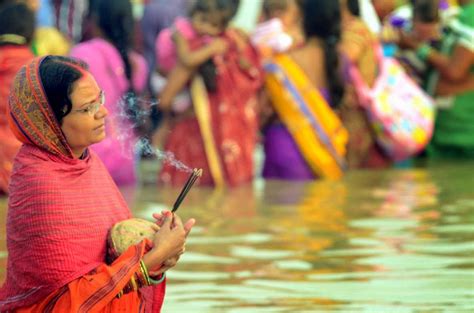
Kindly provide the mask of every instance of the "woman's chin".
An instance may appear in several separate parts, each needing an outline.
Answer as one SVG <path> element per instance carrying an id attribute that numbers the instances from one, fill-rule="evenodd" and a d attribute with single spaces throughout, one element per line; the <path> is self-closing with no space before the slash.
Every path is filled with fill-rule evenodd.
<path id="1" fill-rule="evenodd" d="M 94 141 L 94 144 L 96 144 L 102 141 L 106 138 L 106 133 L 107 132 L 103 131 L 101 133 L 97 135 Z"/>

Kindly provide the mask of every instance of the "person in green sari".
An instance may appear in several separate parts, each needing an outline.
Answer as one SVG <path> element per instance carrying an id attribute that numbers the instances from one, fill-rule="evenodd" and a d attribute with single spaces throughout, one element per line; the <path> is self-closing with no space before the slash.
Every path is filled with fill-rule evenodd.
<path id="1" fill-rule="evenodd" d="M 418 56 L 424 59 L 432 65 L 436 71 L 428 81 L 428 92 L 437 98 L 439 105 L 433 138 L 427 150 L 429 156 L 436 157 L 457 157 L 474 158 L 474 0 L 460 0 L 461 11 L 457 19 L 450 23 L 443 41 L 440 52 L 425 45 L 420 45 L 405 34 L 401 36 L 401 44 L 415 49 Z"/>

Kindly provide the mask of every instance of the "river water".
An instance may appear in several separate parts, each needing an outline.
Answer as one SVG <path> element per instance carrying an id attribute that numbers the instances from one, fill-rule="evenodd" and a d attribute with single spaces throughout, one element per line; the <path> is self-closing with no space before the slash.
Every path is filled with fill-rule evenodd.
<path id="1" fill-rule="evenodd" d="M 257 180 L 253 185 L 230 190 L 215 190 L 204 188 L 193 188 L 178 211 L 183 218 L 195 217 L 198 221 L 189 238 L 185 253 L 177 266 L 168 273 L 167 293 L 163 312 L 229 312 L 234 313 L 311 312 L 474 312 L 474 162 L 460 162 L 431 165 L 422 169 L 351 172 L 339 182 L 324 181 L 301 183 Z M 136 216 L 147 218 L 172 204 L 180 190 L 148 186 L 123 191 Z M 0 281 L 3 280 L 6 261 L 5 234 L 6 198 L 0 198 Z"/>

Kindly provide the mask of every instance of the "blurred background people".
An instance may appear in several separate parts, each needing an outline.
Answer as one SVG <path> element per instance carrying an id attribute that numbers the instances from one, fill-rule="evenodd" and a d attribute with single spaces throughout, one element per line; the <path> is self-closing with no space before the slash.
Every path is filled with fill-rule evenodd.
<path id="1" fill-rule="evenodd" d="M 60 32 L 65 35 L 68 40 L 74 44 L 79 43 L 83 38 L 84 33 L 88 32 L 87 28 L 88 26 L 86 18 L 89 12 L 90 0 L 39 0 L 43 3 L 48 2 L 52 5 L 55 25 Z"/>
<path id="2" fill-rule="evenodd" d="M 267 73 L 266 90 L 275 114 L 263 131 L 265 158 L 262 177 L 269 179 L 307 180 L 319 177 L 339 178 L 345 166 L 344 158 L 347 133 L 333 109 L 339 106 L 344 94 L 344 87 L 337 48 L 341 35 L 341 19 L 339 3 L 335 1 L 309 1 L 301 1 L 304 32 L 306 39 L 304 44 L 285 53 L 277 55 L 264 67 Z"/>
<path id="3" fill-rule="evenodd" d="M 7 117 L 8 113 L 7 107 L 10 91 L 14 77 L 19 69 L 34 57 L 30 47 L 32 41 L 34 36 L 35 26 L 35 17 L 34 13 L 26 4 L 18 2 L 13 2 L 9 4 L 0 5 L 0 107 L 0 193 L 7 193 L 9 180 L 13 165 L 13 160 L 21 145 L 21 144 L 14 136 L 10 129 Z"/>
<path id="4" fill-rule="evenodd" d="M 251 37 L 252 44 L 256 46 L 264 57 L 272 56 L 273 54 L 286 51 L 303 43 L 304 39 L 301 24 L 301 14 L 296 0 L 264 0 L 262 4 L 262 12 L 258 23 L 252 32 Z"/>
<path id="5" fill-rule="evenodd" d="M 187 10 L 191 2 L 184 0 L 176 0 L 172 1 L 162 0 L 152 0 L 145 4 L 143 15 L 140 22 L 143 39 L 143 54 L 147 62 L 149 74 L 147 81 L 149 93 L 154 100 L 156 95 L 167 81 L 157 70 L 159 67 L 156 56 L 158 47 L 155 44 L 159 33 L 166 28 L 171 26 L 177 17 L 183 17 L 187 15 Z M 158 107 L 154 106 L 151 110 L 151 131 L 155 130 L 159 125 L 163 117 L 163 112 L 160 111 Z"/>
<path id="6" fill-rule="evenodd" d="M 436 71 L 428 82 L 428 91 L 440 98 L 442 105 L 438 111 L 433 138 L 428 150 L 429 155 L 437 157 L 474 157 L 474 108 L 472 104 L 474 100 L 474 1 L 470 0 L 459 1 L 461 10 L 459 16 L 449 24 L 446 32 L 443 36 L 441 46 L 439 50 L 433 48 L 425 43 L 420 42 L 417 38 L 410 34 L 402 33 L 400 45 L 415 50 L 418 56 L 430 64 Z"/>
<path id="7" fill-rule="evenodd" d="M 147 76 L 147 64 L 142 56 L 132 51 L 133 33 L 133 24 L 132 7 L 129 0 L 92 0 L 90 8 L 90 17 L 93 24 L 92 32 L 93 38 L 77 45 L 71 50 L 71 56 L 81 59 L 89 65 L 89 69 L 105 93 L 105 104 L 111 117 L 106 124 L 107 138 L 100 143 L 91 147 L 99 155 L 117 184 L 122 185 L 132 184 L 136 182 L 136 158 L 134 153 L 135 129 L 135 123 L 141 122 L 132 118 L 136 114 L 140 114 L 136 105 L 139 101 L 136 96 L 145 89 Z"/>
<path id="8" fill-rule="evenodd" d="M 158 62 L 161 71 L 169 72 L 167 85 L 160 94 L 160 107 L 170 113 L 170 131 L 165 140 L 164 149 L 173 152 L 177 158 L 189 166 L 204 169 L 204 174 L 199 183 L 205 185 L 227 185 L 234 186 L 252 181 L 254 172 L 253 156 L 257 140 L 257 92 L 261 86 L 262 76 L 257 52 L 250 44 L 246 36 L 237 30 L 228 28 L 228 24 L 237 11 L 239 0 L 197 0 L 194 5 L 187 20 L 177 20 L 174 25 L 175 31 L 171 29 L 163 31 L 158 38 Z M 188 174 L 180 171 L 171 165 L 165 163 L 159 177 L 160 182 L 179 186 L 187 180 Z M 175 96 L 190 81 L 190 92 L 193 106 L 173 112 L 173 103 Z"/>
<path id="9" fill-rule="evenodd" d="M 47 0 L 3 0 L 4 4 L 17 2 L 24 3 L 34 12 L 35 12 L 37 24 L 34 37 L 31 43 L 31 48 L 34 54 L 39 56 L 48 54 L 61 55 L 66 55 L 70 49 L 70 42 L 52 23 L 53 16 L 49 6 Z"/>
<path id="10" fill-rule="evenodd" d="M 376 50 L 381 48 L 376 36 L 360 18 L 360 10 L 358 0 L 340 0 L 341 7 L 342 27 L 342 38 L 340 49 L 344 57 L 346 62 L 345 66 L 355 66 L 358 70 L 365 83 L 370 87 L 372 87 L 377 77 L 379 61 Z M 390 162 L 376 142 L 376 137 L 368 118 L 368 114 L 359 101 L 355 93 L 354 87 L 349 80 L 348 85 L 347 94 L 340 108 L 340 112 L 343 123 L 349 133 L 349 140 L 347 148 L 347 160 L 349 168 L 375 168 L 388 166 Z"/>

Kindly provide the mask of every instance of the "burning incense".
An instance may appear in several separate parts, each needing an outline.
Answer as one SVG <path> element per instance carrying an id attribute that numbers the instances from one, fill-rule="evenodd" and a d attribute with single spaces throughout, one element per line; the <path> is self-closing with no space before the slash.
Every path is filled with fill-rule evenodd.
<path id="1" fill-rule="evenodd" d="M 172 212 L 174 213 L 179 207 L 181 203 L 184 199 L 187 193 L 188 193 L 192 186 L 198 178 L 202 176 L 202 169 L 198 169 L 194 168 L 192 172 L 186 183 L 180 193 L 178 197 L 173 206 Z"/>

